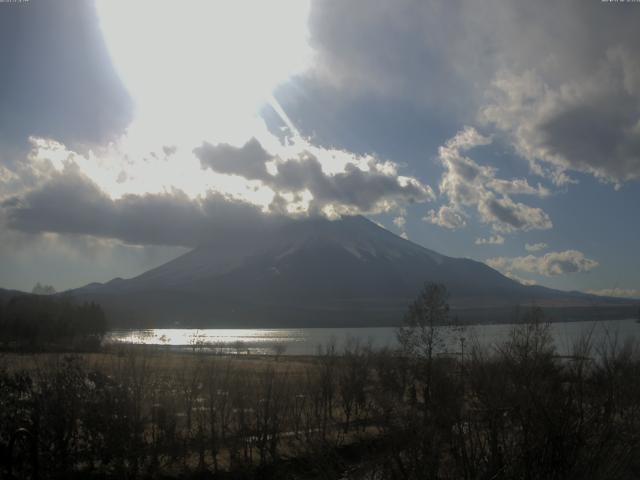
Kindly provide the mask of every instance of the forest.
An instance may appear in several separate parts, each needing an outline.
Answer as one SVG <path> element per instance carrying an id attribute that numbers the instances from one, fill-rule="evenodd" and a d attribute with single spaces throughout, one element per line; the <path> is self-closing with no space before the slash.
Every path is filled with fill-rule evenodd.
<path id="1" fill-rule="evenodd" d="M 69 298 L 62 296 L 22 294 L 8 298 L 4 303 L 0 297 L 0 348 L 4 349 L 25 351 L 44 350 L 92 350 L 99 348 L 102 338 L 107 330 L 107 321 L 101 306 L 92 302 L 78 303 Z"/>

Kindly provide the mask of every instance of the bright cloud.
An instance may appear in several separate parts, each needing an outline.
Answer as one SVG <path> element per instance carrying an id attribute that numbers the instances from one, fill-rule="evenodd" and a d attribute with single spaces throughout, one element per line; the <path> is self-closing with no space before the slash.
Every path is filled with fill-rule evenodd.
<path id="1" fill-rule="evenodd" d="M 510 195 L 516 194 L 546 197 L 550 192 L 540 185 L 536 187 L 530 185 L 526 179 L 501 179 L 496 177 L 498 169 L 481 165 L 462 153 L 467 150 L 491 143 L 491 139 L 480 134 L 474 128 L 466 127 L 439 149 L 439 159 L 445 169 L 438 189 L 449 201 L 437 211 L 431 210 L 425 218 L 428 222 L 452 229 L 463 227 L 466 223 L 467 209 L 475 208 L 481 221 L 491 225 L 496 232 L 509 233 L 516 231 L 542 230 L 552 228 L 551 218 L 542 209 L 530 206 L 513 200 Z"/>
<path id="2" fill-rule="evenodd" d="M 393 219 L 393 223 L 400 229 L 404 229 L 404 227 L 406 223 L 406 218 L 403 216 L 398 216 Z"/>
<path id="3" fill-rule="evenodd" d="M 474 243 L 477 245 L 503 245 L 505 240 L 503 236 L 499 235 L 493 235 L 486 238 L 476 238 Z"/>
<path id="4" fill-rule="evenodd" d="M 503 273 L 507 277 L 523 285 L 527 286 L 536 285 L 537 283 L 535 280 L 522 278 L 521 276 L 517 275 L 510 271 L 507 271 Z"/>
<path id="5" fill-rule="evenodd" d="M 487 259 L 486 262 L 491 267 L 504 272 L 510 272 L 514 270 L 533 273 L 545 276 L 554 276 L 571 273 L 588 272 L 599 266 L 597 261 L 587 258 L 582 252 L 575 250 L 568 250 L 560 252 L 551 252 L 539 257 L 532 255 L 517 257 L 498 257 Z"/>
<path id="6" fill-rule="evenodd" d="M 423 217 L 423 221 L 431 223 L 451 230 L 455 230 L 465 226 L 466 224 L 466 214 L 455 207 L 445 205 L 440 207 L 437 211 L 432 209 L 428 211 L 427 215 Z"/>
<path id="7" fill-rule="evenodd" d="M 593 289 L 587 290 L 587 294 L 588 293 L 601 296 L 605 296 L 627 298 L 632 298 L 636 299 L 640 298 L 640 289 L 634 289 L 615 287 L 613 288 L 597 289 Z"/>

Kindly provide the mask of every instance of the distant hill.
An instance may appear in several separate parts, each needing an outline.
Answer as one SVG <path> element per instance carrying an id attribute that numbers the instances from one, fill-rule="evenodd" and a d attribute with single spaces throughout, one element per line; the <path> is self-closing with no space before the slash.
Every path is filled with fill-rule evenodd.
<path id="1" fill-rule="evenodd" d="M 334 221 L 318 218 L 296 221 L 266 229 L 262 235 L 250 238 L 245 237 L 203 245 L 163 265 L 131 279 L 118 278 L 104 284 L 93 283 L 69 293 L 83 300 L 93 300 L 101 304 L 112 322 L 124 326 L 197 326 L 222 327 L 335 326 L 390 325 L 399 323 L 409 302 L 414 298 L 425 281 L 443 282 L 449 290 L 453 312 L 464 320 L 484 322 L 510 320 L 515 306 L 535 304 L 575 316 L 586 308 L 600 305 L 600 312 L 613 309 L 618 318 L 627 301 L 573 292 L 563 292 L 539 286 L 525 286 L 508 278 L 481 262 L 445 256 L 397 236 L 363 217 L 357 216 Z"/>
<path id="2" fill-rule="evenodd" d="M 0 302 L 5 302 L 12 298 L 16 296 L 27 295 L 27 293 L 22 291 L 5 289 L 0 288 Z"/>

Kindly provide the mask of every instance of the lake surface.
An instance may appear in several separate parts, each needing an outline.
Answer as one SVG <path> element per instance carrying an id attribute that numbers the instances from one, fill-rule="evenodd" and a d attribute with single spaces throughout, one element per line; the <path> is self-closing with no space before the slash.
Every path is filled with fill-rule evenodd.
<path id="1" fill-rule="evenodd" d="M 139 344 L 165 346 L 176 349 L 190 349 L 196 346 L 221 353 L 273 354 L 278 350 L 287 355 L 311 355 L 316 354 L 320 345 L 325 346 L 334 341 L 340 350 L 348 341 L 358 340 L 361 344 L 371 344 L 374 348 L 393 347 L 398 346 L 394 327 L 378 327 L 376 328 L 311 328 L 289 329 L 161 329 L 139 330 L 116 330 L 109 332 L 105 339 L 106 344 Z M 595 343 L 606 338 L 617 338 L 619 342 L 629 338 L 640 339 L 640 324 L 633 319 L 626 320 L 567 322 L 551 324 L 551 331 L 559 354 L 570 354 L 574 342 L 584 335 L 590 334 Z M 467 326 L 463 331 L 455 331 L 442 327 L 441 332 L 445 342 L 445 351 L 456 352 L 460 349 L 460 338 L 464 338 L 467 346 L 475 342 L 483 346 L 491 347 L 505 340 L 514 326 L 513 324 Z"/>

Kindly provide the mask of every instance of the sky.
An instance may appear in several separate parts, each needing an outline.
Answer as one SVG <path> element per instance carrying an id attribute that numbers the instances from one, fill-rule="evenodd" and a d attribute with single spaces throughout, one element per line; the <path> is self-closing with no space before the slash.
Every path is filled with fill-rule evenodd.
<path id="1" fill-rule="evenodd" d="M 397 234 L 446 255 L 480 260 L 521 283 L 621 296 L 640 296 L 640 53 L 640 3 L 575 0 L 545 3 L 515 0 L 459 0 L 335 1 L 324 0 L 224 1 L 32 0 L 0 3 L 0 287 L 30 290 L 38 282 L 52 285 L 59 291 L 96 281 L 135 276 L 216 237 L 253 234 L 264 224 L 285 217 L 364 215 Z"/>

